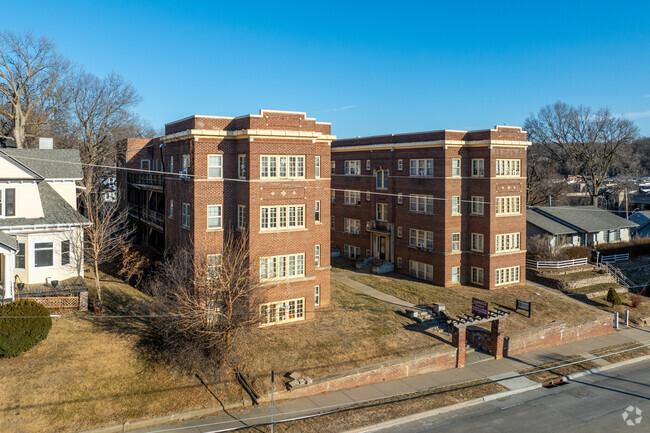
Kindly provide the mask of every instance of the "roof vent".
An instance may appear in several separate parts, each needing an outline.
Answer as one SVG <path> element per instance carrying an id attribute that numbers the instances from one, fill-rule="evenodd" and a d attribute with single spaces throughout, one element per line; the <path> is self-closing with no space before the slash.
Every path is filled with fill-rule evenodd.
<path id="1" fill-rule="evenodd" d="M 53 138 L 49 137 L 39 137 L 39 141 L 38 148 L 41 149 L 53 149 Z"/>

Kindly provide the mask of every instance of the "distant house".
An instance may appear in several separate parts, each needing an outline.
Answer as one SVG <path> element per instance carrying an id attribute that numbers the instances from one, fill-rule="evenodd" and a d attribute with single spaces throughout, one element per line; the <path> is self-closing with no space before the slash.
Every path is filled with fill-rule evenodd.
<path id="1" fill-rule="evenodd" d="M 78 150 L 68 149 L 22 149 L 0 148 L 0 302 L 8 302 L 20 297 L 40 298 L 66 296 L 77 299 L 76 306 L 87 306 L 87 288 L 83 281 L 83 226 L 90 223 L 77 212 L 76 183 L 83 178 Z M 61 304 L 74 304 L 73 300 L 64 299 Z"/>
<path id="2" fill-rule="evenodd" d="M 593 246 L 601 243 L 625 241 L 630 239 L 630 230 L 637 227 L 636 223 L 617 216 L 610 212 L 594 206 L 560 206 L 556 207 L 528 207 L 527 212 L 527 237 L 532 237 L 538 235 L 548 235 L 552 237 L 551 242 L 552 246 L 575 245 Z"/>
<path id="3" fill-rule="evenodd" d="M 632 235 L 636 237 L 650 237 L 650 210 L 646 211 L 638 211 L 630 215 L 629 220 L 639 225 L 632 231 Z"/>

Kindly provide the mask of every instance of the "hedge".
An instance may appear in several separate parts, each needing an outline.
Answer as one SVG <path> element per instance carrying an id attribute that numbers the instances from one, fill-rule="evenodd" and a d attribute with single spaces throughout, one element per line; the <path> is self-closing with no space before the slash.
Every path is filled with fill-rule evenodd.
<path id="1" fill-rule="evenodd" d="M 0 358 L 7 358 L 14 357 L 32 348 L 39 342 L 46 338 L 52 326 L 52 321 L 49 310 L 41 304 L 31 300 L 21 299 L 0 307 Z"/>

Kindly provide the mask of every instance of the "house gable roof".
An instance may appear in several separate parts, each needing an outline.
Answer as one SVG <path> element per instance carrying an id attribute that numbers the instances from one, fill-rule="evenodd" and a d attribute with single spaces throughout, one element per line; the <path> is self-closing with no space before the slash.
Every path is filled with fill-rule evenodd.
<path id="1" fill-rule="evenodd" d="M 0 154 L 4 153 L 8 156 L 42 177 L 46 179 L 82 179 L 83 175 L 79 152 L 77 149 L 16 149 L 6 148 L 0 150 Z"/>
<path id="2" fill-rule="evenodd" d="M 638 211 L 629 216 L 630 220 L 638 224 L 640 229 L 650 224 L 650 211 Z"/>
<path id="3" fill-rule="evenodd" d="M 527 209 L 526 216 L 527 223 L 532 224 L 549 233 L 555 235 L 559 235 L 577 233 L 577 230 L 554 220 L 544 215 L 537 212 L 533 209 Z"/>
<path id="4" fill-rule="evenodd" d="M 544 207 L 532 208 L 537 212 L 563 224 L 574 227 L 585 232 L 590 233 L 616 229 L 637 227 L 637 224 L 620 217 L 608 211 L 592 206 L 560 206 L 556 207 Z"/>

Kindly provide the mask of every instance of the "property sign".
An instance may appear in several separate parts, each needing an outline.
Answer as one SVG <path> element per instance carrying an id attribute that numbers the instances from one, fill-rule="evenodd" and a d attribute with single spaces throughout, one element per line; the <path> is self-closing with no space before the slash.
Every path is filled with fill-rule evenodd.
<path id="1" fill-rule="evenodd" d="M 516 310 L 520 309 L 528 312 L 528 317 L 530 317 L 531 313 L 531 302 L 528 302 L 517 299 L 516 302 Z"/>
<path id="2" fill-rule="evenodd" d="M 488 302 L 476 298 L 472 298 L 472 313 L 473 315 L 477 315 L 481 317 L 486 318 L 489 316 L 488 306 Z"/>

